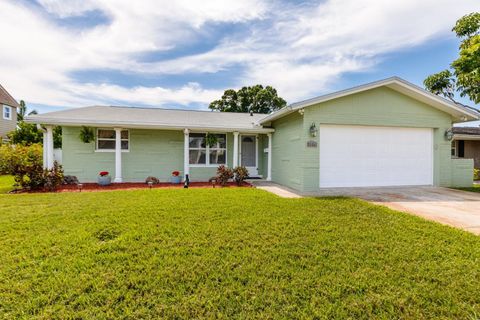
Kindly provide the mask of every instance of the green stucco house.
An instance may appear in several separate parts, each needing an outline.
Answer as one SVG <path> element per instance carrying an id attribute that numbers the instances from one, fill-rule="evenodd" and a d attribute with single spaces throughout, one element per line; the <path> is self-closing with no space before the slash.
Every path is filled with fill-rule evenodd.
<path id="1" fill-rule="evenodd" d="M 77 176 L 81 182 L 95 182 L 99 171 L 111 171 L 115 182 L 131 182 L 144 181 L 147 176 L 155 176 L 164 181 L 168 180 L 172 171 L 177 170 L 189 175 L 191 181 L 204 181 L 213 176 L 219 164 L 230 166 L 244 165 L 252 175 L 305 192 L 314 191 L 320 188 L 423 185 L 442 186 L 471 186 L 473 176 L 473 159 L 452 157 L 451 127 L 453 123 L 478 120 L 480 115 L 476 110 L 460 106 L 426 91 L 397 77 L 394 77 L 292 104 L 271 114 L 249 114 L 183 110 L 98 106 L 72 109 L 27 117 L 29 122 L 40 124 L 45 129 L 44 154 L 46 167 L 53 165 L 52 126 L 63 126 L 63 165 L 66 174 Z M 89 143 L 82 142 L 79 137 L 82 126 L 94 128 L 95 140 Z M 210 147 L 204 142 L 207 134 L 217 136 L 216 143 Z"/>

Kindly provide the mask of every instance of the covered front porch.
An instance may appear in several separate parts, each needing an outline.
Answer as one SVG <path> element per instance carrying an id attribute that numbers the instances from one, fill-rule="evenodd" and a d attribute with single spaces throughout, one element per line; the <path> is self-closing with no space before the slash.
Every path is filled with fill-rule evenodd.
<path id="1" fill-rule="evenodd" d="M 155 176 L 162 182 L 168 182 L 173 171 L 180 171 L 183 181 L 188 176 L 190 181 L 207 181 L 216 174 L 216 170 L 221 164 L 229 167 L 244 166 L 248 169 L 250 176 L 268 180 L 272 179 L 271 171 L 272 155 L 271 145 L 273 129 L 263 128 L 256 130 L 221 130 L 213 128 L 206 128 L 202 129 L 187 127 L 182 130 L 172 130 L 123 127 L 103 127 L 93 128 L 95 135 L 94 141 L 87 143 L 80 141 L 79 136 L 81 127 L 63 126 L 63 162 L 65 174 L 77 176 L 81 182 L 95 182 L 99 171 L 108 171 L 112 178 L 113 182 L 144 182 L 148 176 Z M 47 168 L 53 166 L 53 137 L 51 133 L 54 127 L 46 125 L 44 135 L 44 163 Z M 213 135 L 215 141 L 211 144 Z"/>

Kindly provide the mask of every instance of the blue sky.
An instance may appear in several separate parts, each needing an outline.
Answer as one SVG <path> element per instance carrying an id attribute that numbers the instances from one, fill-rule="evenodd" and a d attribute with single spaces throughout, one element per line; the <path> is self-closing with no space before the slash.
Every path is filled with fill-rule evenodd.
<path id="1" fill-rule="evenodd" d="M 62 0 L 0 1 L 0 28 L 3 40 L 0 44 L 0 82 L 18 99 L 25 99 L 29 107 L 43 112 L 95 104 L 206 109 L 210 101 L 219 97 L 225 89 L 257 84 L 272 85 L 289 103 L 395 75 L 419 85 L 427 75 L 444 69 L 456 58 L 459 42 L 450 31 L 457 18 L 479 9 L 478 0 L 458 0 L 453 8 L 450 0 L 407 0 L 394 2 L 381 0 L 278 1 L 256 0 L 192 1 Z"/>

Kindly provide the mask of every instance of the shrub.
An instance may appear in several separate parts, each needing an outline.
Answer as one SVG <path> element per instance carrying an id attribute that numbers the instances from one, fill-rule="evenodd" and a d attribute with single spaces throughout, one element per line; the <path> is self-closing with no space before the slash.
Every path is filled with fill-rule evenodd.
<path id="1" fill-rule="evenodd" d="M 233 170 L 223 165 L 221 165 L 217 168 L 217 172 L 216 181 L 223 186 L 224 186 L 227 184 L 228 180 L 233 178 L 234 176 Z"/>
<path id="2" fill-rule="evenodd" d="M 146 178 L 145 183 L 148 184 L 149 182 L 153 182 L 151 183 L 156 184 L 160 183 L 159 179 L 155 177 L 151 176 L 150 176 Z"/>
<path id="3" fill-rule="evenodd" d="M 0 147 L 0 171 L 5 174 L 9 174 L 14 176 L 15 184 L 23 189 L 32 190 L 40 189 L 44 187 L 50 190 L 52 190 L 62 183 L 63 179 L 63 172 L 62 168 L 58 163 L 54 162 L 54 167 L 49 170 L 43 170 L 43 155 L 42 146 L 38 144 L 33 144 L 29 146 L 21 145 L 11 145 L 7 144 Z"/>
<path id="4" fill-rule="evenodd" d="M 79 181 L 77 177 L 72 175 L 65 175 L 63 179 L 63 184 L 66 185 L 74 185 L 79 184 Z"/>
<path id="5" fill-rule="evenodd" d="M 234 178 L 237 184 L 240 185 L 242 184 L 244 180 L 248 177 L 249 173 L 245 166 L 238 166 L 234 168 L 233 171 L 235 178 Z"/>
<path id="6" fill-rule="evenodd" d="M 50 191 L 51 191 L 55 190 L 58 186 L 62 184 L 64 180 L 63 169 L 61 165 L 56 161 L 54 161 L 54 166 L 50 169 L 45 169 L 44 172 L 44 188 Z"/>
<path id="7" fill-rule="evenodd" d="M 480 180 L 480 169 L 474 169 L 474 180 Z"/>

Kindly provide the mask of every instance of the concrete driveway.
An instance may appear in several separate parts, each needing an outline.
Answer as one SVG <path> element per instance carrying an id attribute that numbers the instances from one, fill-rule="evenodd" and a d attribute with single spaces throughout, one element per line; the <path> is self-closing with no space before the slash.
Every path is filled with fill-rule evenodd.
<path id="1" fill-rule="evenodd" d="M 384 205 L 395 210 L 407 212 L 444 224 L 460 228 L 476 234 L 480 234 L 480 193 L 469 192 L 445 188 L 429 187 L 393 187 L 391 188 L 344 188 L 322 189 L 314 194 L 308 195 L 321 196 L 331 196 L 340 195 L 360 198 L 376 204 Z"/>

